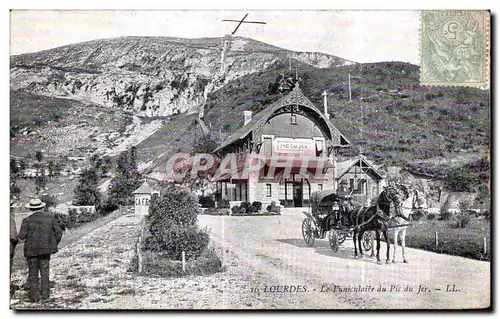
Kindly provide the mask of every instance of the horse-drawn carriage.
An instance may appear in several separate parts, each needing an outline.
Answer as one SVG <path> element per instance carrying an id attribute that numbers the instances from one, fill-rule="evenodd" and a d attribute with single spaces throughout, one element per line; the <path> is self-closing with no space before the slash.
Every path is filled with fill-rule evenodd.
<path id="1" fill-rule="evenodd" d="M 324 239 L 327 234 L 332 251 L 337 252 L 340 246 L 348 237 L 352 237 L 354 228 L 352 222 L 349 217 L 348 213 L 352 208 L 352 195 L 346 195 L 344 196 L 336 194 L 333 190 L 324 190 L 312 193 L 311 198 L 310 212 L 303 212 L 306 216 L 302 224 L 302 234 L 306 244 L 310 247 L 314 246 L 315 239 Z M 365 232 L 363 236 L 363 248 L 367 251 L 372 248 L 371 232 Z"/>
<path id="2" fill-rule="evenodd" d="M 386 256 L 389 263 L 389 256 L 390 242 L 388 236 L 388 230 L 394 227 L 395 245 L 396 249 L 398 233 L 402 231 L 402 245 L 403 261 L 407 262 L 404 256 L 404 239 L 406 227 L 410 225 L 408 221 L 410 220 L 408 210 L 403 208 L 403 202 L 409 199 L 410 194 L 407 185 L 386 186 L 371 207 L 353 206 L 351 195 L 341 196 L 330 190 L 319 191 L 311 194 L 310 212 L 303 212 L 307 216 L 302 223 L 302 235 L 307 245 L 312 247 L 316 239 L 324 239 L 328 233 L 330 246 L 335 253 L 347 237 L 352 237 L 354 244 L 354 256 L 358 257 L 358 249 L 361 256 L 363 256 L 363 250 L 368 251 L 372 249 L 372 232 L 375 232 L 377 261 L 380 262 L 380 240 L 382 234 L 387 245 Z M 394 249 L 393 262 L 395 261 L 395 251 Z M 392 206 L 394 210 L 390 211 Z"/>

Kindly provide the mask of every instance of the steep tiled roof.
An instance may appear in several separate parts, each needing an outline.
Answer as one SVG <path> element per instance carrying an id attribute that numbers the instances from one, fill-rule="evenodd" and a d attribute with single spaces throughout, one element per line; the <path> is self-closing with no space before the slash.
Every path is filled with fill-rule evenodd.
<path id="1" fill-rule="evenodd" d="M 368 160 L 363 157 L 357 157 L 357 158 L 345 161 L 339 162 L 336 163 L 337 177 L 338 178 L 342 177 L 345 173 L 346 173 L 356 164 L 361 160 L 367 166 L 371 168 L 373 172 L 381 178 L 383 178 L 383 176 L 377 169 L 375 165 Z"/>
<path id="2" fill-rule="evenodd" d="M 341 145 L 347 145 L 351 143 L 340 133 L 326 117 L 303 93 L 297 84 L 291 92 L 274 103 L 270 105 L 258 113 L 254 115 L 251 121 L 237 130 L 222 143 L 215 151 L 216 152 L 235 142 L 240 139 L 243 139 L 259 125 L 268 120 L 269 117 L 278 109 L 286 105 L 292 105 L 296 103 L 296 101 L 300 101 L 299 104 L 308 107 L 318 113 L 320 117 L 324 119 L 332 133 L 335 133 L 339 135 L 341 139 Z"/>

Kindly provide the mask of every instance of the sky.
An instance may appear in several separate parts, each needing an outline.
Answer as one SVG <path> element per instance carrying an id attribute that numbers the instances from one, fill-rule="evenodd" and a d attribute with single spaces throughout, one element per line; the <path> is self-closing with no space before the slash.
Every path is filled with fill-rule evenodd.
<path id="1" fill-rule="evenodd" d="M 220 21 L 224 19 L 240 19 L 248 12 L 247 21 L 265 21 L 267 25 L 255 24 L 244 24 L 237 30 L 236 35 L 250 38 L 287 49 L 298 51 L 314 51 L 330 54 L 358 62 L 401 61 L 419 64 L 418 44 L 419 12 L 411 10 L 401 11 L 339 11 L 329 10 L 315 11 L 311 10 L 293 11 L 231 11 L 227 10 L 199 11 L 186 10 L 170 11 L 122 10 L 116 11 L 86 11 L 64 10 L 60 11 L 36 10 L 13 10 L 10 14 L 10 55 L 39 51 L 64 45 L 102 38 L 111 38 L 125 36 L 159 36 L 193 38 L 206 37 L 220 37 L 233 31 L 235 23 Z"/>

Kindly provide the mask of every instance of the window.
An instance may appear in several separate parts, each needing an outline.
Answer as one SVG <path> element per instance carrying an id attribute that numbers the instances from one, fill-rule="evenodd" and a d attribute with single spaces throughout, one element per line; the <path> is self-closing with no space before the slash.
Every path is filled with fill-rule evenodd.
<path id="1" fill-rule="evenodd" d="M 359 194 L 367 195 L 366 194 L 366 189 L 367 181 L 364 179 L 362 179 L 358 181 L 358 185 L 357 189 Z"/>
<path id="2" fill-rule="evenodd" d="M 316 153 L 316 157 L 322 156 L 321 155 L 323 152 L 323 141 L 321 140 L 315 140 Z"/>
<path id="3" fill-rule="evenodd" d="M 323 190 L 323 185 L 322 184 L 318 184 L 318 190 L 321 191 Z"/>
<path id="4" fill-rule="evenodd" d="M 291 114 L 290 120 L 290 124 L 295 125 L 297 125 L 297 119 L 295 114 Z"/>
<path id="5" fill-rule="evenodd" d="M 263 142 L 263 152 L 260 152 L 266 156 L 271 156 L 272 154 L 272 138 L 268 137 L 264 137 Z"/>
<path id="6" fill-rule="evenodd" d="M 271 184 L 266 184 L 266 197 L 271 197 L 272 195 L 272 191 Z"/>

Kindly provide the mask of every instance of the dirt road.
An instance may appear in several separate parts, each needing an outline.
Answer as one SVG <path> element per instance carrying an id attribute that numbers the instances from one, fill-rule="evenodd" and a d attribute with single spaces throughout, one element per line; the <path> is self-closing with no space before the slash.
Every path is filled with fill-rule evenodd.
<path id="1" fill-rule="evenodd" d="M 406 255 L 411 264 L 399 263 L 379 266 L 373 259 L 356 260 L 352 258 L 352 242 L 343 243 L 338 253 L 333 254 L 326 240 L 318 241 L 313 248 L 306 247 L 299 232 L 303 216 L 296 212 L 275 216 L 248 217 L 214 216 L 199 216 L 200 226 L 209 226 L 218 253 L 222 258 L 225 271 L 207 276 L 189 276 L 178 278 L 164 278 L 139 276 L 128 271 L 140 228 L 140 219 L 132 215 L 124 215 L 90 229 L 77 240 L 68 237 L 65 244 L 51 259 L 51 279 L 56 284 L 51 293 L 52 301 L 46 304 L 28 303 L 26 291 L 17 291 L 11 300 L 11 308 L 16 309 L 276 309 L 345 309 L 460 308 L 487 307 L 489 303 L 490 280 L 489 263 L 409 249 Z M 26 266 L 14 271 L 12 278 L 14 284 L 21 285 L 26 279 Z"/>
<path id="2" fill-rule="evenodd" d="M 407 248 L 406 256 L 410 263 L 406 264 L 402 262 L 378 265 L 373 258 L 353 259 L 353 242 L 349 237 L 336 254 L 331 251 L 327 240 L 316 241 L 315 247 L 306 247 L 301 234 L 301 224 L 304 217 L 299 211 L 289 211 L 279 216 L 238 217 L 226 216 L 200 216 L 200 225 L 211 227 L 211 237 L 227 250 L 234 252 L 241 262 L 240 266 L 256 272 L 266 279 L 247 283 L 247 293 L 256 297 L 286 295 L 292 300 L 288 308 L 355 309 L 405 309 L 409 308 L 430 309 L 459 309 L 488 307 L 490 303 L 490 263 Z M 382 242 L 381 256 L 385 256 L 385 246 Z"/>

